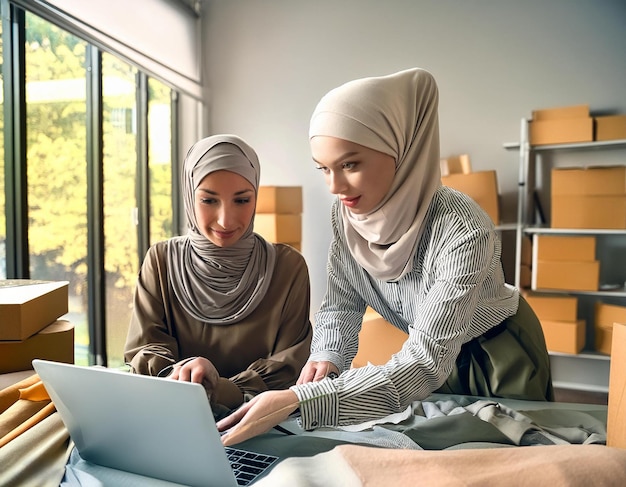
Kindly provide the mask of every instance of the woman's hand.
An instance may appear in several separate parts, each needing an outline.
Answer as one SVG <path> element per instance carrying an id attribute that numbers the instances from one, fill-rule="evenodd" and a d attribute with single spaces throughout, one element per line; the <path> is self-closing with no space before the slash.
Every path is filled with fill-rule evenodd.
<path id="1" fill-rule="evenodd" d="M 217 422 L 217 427 L 220 432 L 228 430 L 221 439 L 224 446 L 229 446 L 239 443 L 268 431 L 273 427 L 285 420 L 299 407 L 299 402 L 295 393 L 289 389 L 277 391 L 266 391 L 258 395 L 227 417 Z"/>
<path id="2" fill-rule="evenodd" d="M 175 380 L 191 382 L 202 384 L 209 393 L 213 392 L 217 386 L 219 378 L 219 374 L 216 369 L 210 361 L 203 357 L 197 357 L 190 360 L 186 359 L 180 362 L 174 366 L 173 371 L 169 378 Z"/>
<path id="3" fill-rule="evenodd" d="M 311 361 L 306 363 L 301 372 L 297 382 L 298 385 L 303 383 L 320 381 L 325 378 L 332 373 L 339 375 L 339 372 L 337 368 L 333 363 L 328 361 L 316 362 Z"/>

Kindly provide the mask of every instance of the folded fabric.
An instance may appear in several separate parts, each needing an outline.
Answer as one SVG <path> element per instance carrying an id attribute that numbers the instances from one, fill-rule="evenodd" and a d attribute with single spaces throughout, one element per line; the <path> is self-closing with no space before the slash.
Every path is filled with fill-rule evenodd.
<path id="1" fill-rule="evenodd" d="M 66 429 L 38 375 L 34 374 L 0 391 L 0 466 L 0 486 L 23 485 L 58 486 L 62 478 L 67 460 L 73 444 Z"/>
<path id="2" fill-rule="evenodd" d="M 569 487 L 606 486 L 626 486 L 626 451 L 600 445 L 560 445 L 436 451 L 395 450 L 353 445 L 340 445 L 330 451 L 307 458 L 289 458 L 280 463 L 264 478 L 257 482 L 258 487 L 284 487 L 296 485 L 311 487 L 395 487 L 399 485 L 422 485 L 433 487 L 479 486 L 484 487 L 510 485 L 535 487 L 546 486 L 551 487 L 565 485 Z"/>
<path id="3" fill-rule="evenodd" d="M 36 374 L 0 391 L 0 405 L 2 409 L 0 415 L 0 448 L 54 412 L 55 408 L 44 386 Z"/>

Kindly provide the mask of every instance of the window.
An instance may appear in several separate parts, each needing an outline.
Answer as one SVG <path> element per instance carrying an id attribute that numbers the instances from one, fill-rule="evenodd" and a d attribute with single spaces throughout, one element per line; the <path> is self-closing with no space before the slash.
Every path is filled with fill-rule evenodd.
<path id="1" fill-rule="evenodd" d="M 107 53 L 102 55 L 103 99 L 103 181 L 105 264 L 106 336 L 108 365 L 118 366 L 123 364 L 123 349 L 132 308 L 132 297 L 139 264 L 137 223 L 135 209 L 137 205 L 136 183 L 138 170 L 137 155 L 137 121 L 136 84 L 137 72 L 135 68 Z"/>
<path id="2" fill-rule="evenodd" d="M 63 317 L 75 326 L 75 362 L 81 364 L 100 364 L 116 367 L 123 364 L 123 349 L 131 313 L 134 288 L 143 255 L 150 244 L 175 235 L 179 205 L 175 198 L 178 165 L 174 163 L 175 134 L 179 130 L 174 115 L 179 94 L 173 88 L 111 52 L 100 50 L 85 39 L 35 14 L 12 7 L 11 13 L 18 21 L 4 24 L 16 27 L 23 36 L 1 35 L 0 48 L 23 50 L 23 55 L 2 56 L 4 63 L 9 59 L 14 73 L 23 73 L 24 89 L 12 85 L 1 101 L 0 125 L 5 132 L 5 117 L 11 116 L 11 127 L 18 127 L 24 138 L 8 137 L 17 146 L 4 151 L 4 138 L 0 140 L 0 197 L 5 204 L 0 212 L 0 278 L 27 278 L 47 280 L 65 280 L 69 282 L 69 313 Z M 12 190 L 26 195 L 23 205 L 8 196 Z M 24 106 L 23 110 L 3 110 L 7 95 L 13 105 Z M 21 46 L 12 46 L 14 38 L 25 40 Z M 2 7 L 11 4 L 3 0 Z"/>
<path id="3" fill-rule="evenodd" d="M 28 217 L 28 250 L 30 277 L 36 279 L 69 281 L 69 314 L 65 317 L 75 326 L 76 362 L 86 363 L 89 344 L 87 316 L 88 292 L 87 279 L 87 232 L 86 89 L 85 55 L 88 44 L 32 14 L 26 14 L 26 29 L 25 61 L 26 83 L 26 146 Z"/>

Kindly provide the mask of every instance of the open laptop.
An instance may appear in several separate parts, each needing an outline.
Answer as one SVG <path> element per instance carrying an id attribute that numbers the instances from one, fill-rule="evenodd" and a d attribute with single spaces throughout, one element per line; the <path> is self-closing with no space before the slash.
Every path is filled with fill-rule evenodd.
<path id="1" fill-rule="evenodd" d="M 135 374 L 97 366 L 89 367 L 35 359 L 33 365 L 57 409 L 81 457 L 94 464 L 189 486 L 232 487 L 252 484 L 278 457 L 223 447 L 204 387 L 197 384 Z M 242 465 L 247 455 L 252 457 L 252 465 Z M 241 459 L 233 465 L 228 456 Z"/>

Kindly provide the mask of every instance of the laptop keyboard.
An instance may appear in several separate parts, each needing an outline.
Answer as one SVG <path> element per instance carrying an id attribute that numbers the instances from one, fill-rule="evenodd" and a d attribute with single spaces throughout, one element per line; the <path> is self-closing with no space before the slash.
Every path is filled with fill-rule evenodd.
<path id="1" fill-rule="evenodd" d="M 278 457 L 264 454 L 251 452 L 230 447 L 226 447 L 225 450 L 239 486 L 247 486 L 252 482 L 272 464 L 278 459 Z"/>

